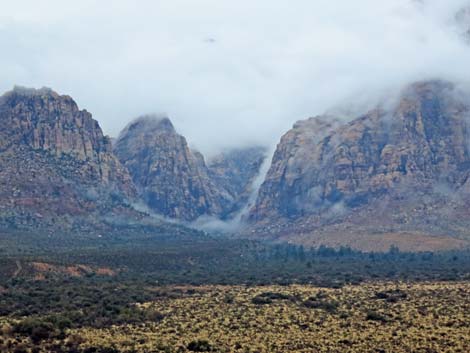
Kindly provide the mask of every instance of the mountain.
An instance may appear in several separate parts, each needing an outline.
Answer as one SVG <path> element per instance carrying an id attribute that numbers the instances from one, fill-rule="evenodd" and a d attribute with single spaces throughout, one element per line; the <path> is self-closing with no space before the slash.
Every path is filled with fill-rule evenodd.
<path id="1" fill-rule="evenodd" d="M 87 111 L 79 109 L 76 103 L 68 96 L 60 95 L 48 88 L 36 90 L 17 87 L 0 98 L 0 225 L 10 227 L 27 227 L 34 226 L 57 227 L 81 227 L 97 221 L 97 216 L 107 217 L 135 215 L 127 204 L 136 197 L 136 190 L 127 171 L 113 154 L 110 139 L 104 136 L 99 125 Z"/>
<path id="2" fill-rule="evenodd" d="M 470 210 L 470 95 L 455 84 L 442 81 L 418 82 L 404 89 L 393 105 L 383 104 L 363 115 L 345 121 L 329 114 L 298 122 L 281 139 L 273 156 L 269 170 L 247 218 L 249 225 L 245 234 L 311 245 L 349 246 L 366 250 L 385 250 L 392 244 L 411 250 L 428 250 L 460 247 L 469 245 Z M 150 218 L 133 208 L 141 202 L 158 214 L 189 222 L 207 216 L 226 220 L 238 217 L 253 201 L 267 151 L 261 146 L 224 151 L 206 161 L 202 154 L 189 148 L 186 139 L 178 134 L 168 117 L 145 116 L 132 121 L 112 144 L 89 112 L 79 109 L 73 99 L 46 88 L 37 90 L 18 87 L 0 97 L 0 228 L 56 229 L 97 232 L 117 224 L 153 225 Z"/>
<path id="3" fill-rule="evenodd" d="M 209 159 L 207 167 L 211 178 L 216 184 L 227 192 L 233 200 L 231 208 L 226 216 L 226 218 L 244 208 L 253 192 L 253 185 L 260 172 L 262 165 L 266 158 L 267 152 L 267 148 L 260 146 L 240 148 L 227 150 Z"/>
<path id="4" fill-rule="evenodd" d="M 148 207 L 160 214 L 169 217 L 188 221 L 192 221 L 203 215 L 217 216 L 223 214 L 232 201 L 230 195 L 216 185 L 211 179 L 203 157 L 200 153 L 193 152 L 189 149 L 186 139 L 177 133 L 168 117 L 144 116 L 133 121 L 122 131 L 115 144 L 114 151 L 121 162 L 129 171 L 141 197 Z"/>
<path id="5" fill-rule="evenodd" d="M 469 215 L 470 159 L 469 148 L 470 96 L 464 94 L 452 83 L 440 81 L 418 82 L 404 89 L 395 107 L 379 107 L 347 123 L 343 123 L 331 117 L 320 117 L 297 123 L 292 130 L 285 134 L 278 145 L 265 181 L 261 186 L 257 200 L 249 215 L 253 234 L 275 237 L 311 244 L 326 243 L 330 245 L 352 245 L 358 247 L 379 247 L 397 242 L 405 246 L 414 240 L 413 234 L 422 238 L 424 243 L 460 245 L 460 241 L 447 240 L 447 237 L 468 238 Z"/>
<path id="6" fill-rule="evenodd" d="M 127 126 L 116 141 L 104 136 L 99 125 L 87 111 L 79 109 L 71 97 L 59 94 L 46 87 L 38 90 L 17 87 L 12 91 L 7 93 L 0 98 L 0 226 L 13 227 L 28 227 L 40 225 L 46 228 L 63 228 L 88 229 L 101 228 L 104 218 L 111 222 L 122 222 L 126 219 L 140 221 L 143 215 L 132 207 L 142 201 L 155 212 L 179 220 L 192 221 L 201 216 L 226 217 L 245 205 L 250 190 L 249 185 L 260 167 L 260 149 L 231 152 L 217 156 L 209 169 L 202 154 L 190 150 L 185 138 L 176 132 L 170 120 L 165 117 L 148 116 L 137 119 Z"/>
<path id="7" fill-rule="evenodd" d="M 294 190 L 301 187 L 299 178 L 310 178 L 309 172 L 301 170 L 315 164 L 314 159 L 318 159 L 316 148 L 319 143 L 341 123 L 334 117 L 326 116 L 322 118 L 319 117 L 297 122 L 292 129 L 283 136 L 274 154 L 271 165 L 265 180 L 262 185 L 255 205 L 250 214 L 251 220 L 260 220 L 281 215 L 291 217 L 315 206 L 310 199 L 312 195 L 301 190 Z M 306 179 L 304 184 L 309 183 Z"/>

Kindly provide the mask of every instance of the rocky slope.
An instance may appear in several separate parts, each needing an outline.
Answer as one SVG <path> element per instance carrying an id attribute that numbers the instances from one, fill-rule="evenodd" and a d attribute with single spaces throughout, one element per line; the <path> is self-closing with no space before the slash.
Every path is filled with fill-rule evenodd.
<path id="1" fill-rule="evenodd" d="M 80 225 L 84 218 L 95 221 L 97 215 L 110 217 L 114 214 L 133 214 L 127 205 L 128 200 L 135 198 L 135 189 L 128 173 L 113 154 L 109 138 L 104 136 L 98 124 L 87 111 L 79 109 L 74 101 L 69 96 L 62 96 L 47 88 L 38 90 L 18 88 L 0 97 L 0 225 L 16 227 L 36 225 L 73 227 Z"/>
<path id="2" fill-rule="evenodd" d="M 347 123 L 341 123 L 329 117 L 323 119 L 311 119 L 298 123 L 281 140 L 276 151 L 267 177 L 260 190 L 256 204 L 250 213 L 250 220 L 255 226 L 254 233 L 298 237 L 313 241 L 329 234 L 338 241 L 336 235 L 353 233 L 362 234 L 417 232 L 442 235 L 465 236 L 468 225 L 468 197 L 470 166 L 468 122 L 470 117 L 470 97 L 462 94 L 453 84 L 439 81 L 415 83 L 403 91 L 395 108 L 378 108 Z"/>
<path id="3" fill-rule="evenodd" d="M 209 175 L 214 182 L 221 188 L 227 191 L 233 200 L 232 205 L 227 215 L 225 215 L 226 218 L 241 210 L 247 203 L 250 197 L 255 190 L 253 190 L 253 184 L 259 175 L 262 165 L 266 158 L 267 153 L 267 149 L 260 146 L 234 149 L 225 151 L 211 158 L 208 162 Z"/>
<path id="4" fill-rule="evenodd" d="M 232 201 L 231 196 L 215 184 L 211 179 L 203 157 L 200 153 L 193 152 L 189 149 L 186 139 L 176 132 L 171 122 L 167 117 L 146 116 L 135 120 L 124 129 L 115 143 L 114 151 L 121 162 L 129 171 L 143 201 L 153 210 L 158 213 L 169 217 L 188 221 L 192 221 L 203 215 L 216 216 L 223 214 Z"/>
<path id="5" fill-rule="evenodd" d="M 179 220 L 192 221 L 201 216 L 227 217 L 243 205 L 249 191 L 249 185 L 261 163 L 260 151 L 256 149 L 222 154 L 215 159 L 209 170 L 201 153 L 190 150 L 185 138 L 177 133 L 168 118 L 144 117 L 132 122 L 115 142 L 103 135 L 101 128 L 87 111 L 79 109 L 76 103 L 69 96 L 62 96 L 47 88 L 37 90 L 17 87 L 0 98 L 0 219 L 0 223 L 9 227 L 42 225 L 46 227 L 88 227 L 92 229 L 106 217 L 111 221 L 122 222 L 125 217 L 138 218 L 144 216 L 131 207 L 142 201 L 155 212 Z"/>

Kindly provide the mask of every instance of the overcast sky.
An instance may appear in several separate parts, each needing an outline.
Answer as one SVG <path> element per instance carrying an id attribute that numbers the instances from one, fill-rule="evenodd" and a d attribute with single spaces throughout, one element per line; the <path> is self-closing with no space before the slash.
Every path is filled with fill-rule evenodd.
<path id="1" fill-rule="evenodd" d="M 435 77 L 470 81 L 470 50 L 460 35 L 462 28 L 456 25 L 455 13 L 470 2 L 461 0 L 237 0 L 115 0 L 111 1 L 71 0 L 0 0 L 0 91 L 6 91 L 17 85 L 36 87 L 49 86 L 60 93 L 71 95 L 83 109 L 89 110 L 100 123 L 106 133 L 115 136 L 133 118 L 146 113 L 167 113 L 179 131 L 184 134 L 192 145 L 209 154 L 221 148 L 252 143 L 274 143 L 297 120 L 319 114 L 337 104 L 374 102 L 386 89 L 399 87 L 409 81 Z"/>

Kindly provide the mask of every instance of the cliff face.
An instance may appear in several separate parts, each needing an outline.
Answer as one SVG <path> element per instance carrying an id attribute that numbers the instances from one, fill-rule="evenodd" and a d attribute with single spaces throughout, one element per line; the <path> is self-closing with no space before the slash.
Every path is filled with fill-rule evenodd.
<path id="1" fill-rule="evenodd" d="M 40 90 L 17 88 L 0 97 L 0 192 L 1 208 L 0 215 L 3 221 L 12 225 L 54 222 L 54 218 L 88 215 L 94 212 L 103 213 L 110 212 L 120 207 L 124 210 L 127 200 L 135 197 L 135 190 L 130 177 L 126 170 L 112 153 L 110 140 L 104 136 L 98 124 L 87 111 L 79 110 L 75 102 L 68 96 L 62 96 L 46 88 Z"/>
<path id="2" fill-rule="evenodd" d="M 405 90 L 395 108 L 391 109 L 378 108 L 346 124 L 335 122 L 328 118 L 323 122 L 319 119 L 312 119 L 298 123 L 281 139 L 266 179 L 261 188 L 255 207 L 251 210 L 250 217 L 252 222 L 266 223 L 279 217 L 292 221 L 310 218 L 311 228 L 320 227 L 330 220 L 331 213 L 341 207 L 341 214 L 352 214 L 361 212 L 373 204 L 380 204 L 379 200 L 387 200 L 386 203 L 401 200 L 388 213 L 397 214 L 424 195 L 432 200 L 435 189 L 443 186 L 462 195 L 466 193 L 470 169 L 468 122 L 470 115 L 470 99 L 464 99 L 452 84 L 438 81 L 413 84 Z M 341 217 L 336 216 L 335 222 L 342 222 Z M 400 224 L 389 219 L 388 224 Z M 363 222 L 375 222 L 372 218 Z M 375 213 L 367 212 L 369 217 Z"/>
<path id="3" fill-rule="evenodd" d="M 266 158 L 267 152 L 266 148 L 258 146 L 256 147 L 251 147 L 228 150 L 215 156 L 208 161 L 208 168 L 210 177 L 217 185 L 228 193 L 232 199 L 232 205 L 225 217 L 232 215 L 243 208 L 247 203 L 251 195 L 255 190 L 253 190 L 253 184 L 259 175 L 262 165 Z"/>
<path id="4" fill-rule="evenodd" d="M 0 97 L 0 151 L 25 147 L 37 151 L 43 151 L 57 158 L 68 156 L 79 161 L 87 161 L 86 165 L 80 172 L 85 177 L 93 175 L 97 179 L 106 184 L 113 183 L 124 192 L 130 196 L 135 192 L 128 174 L 112 153 L 112 148 L 110 138 L 104 136 L 98 122 L 85 110 L 79 110 L 77 104 L 68 96 L 62 96 L 49 89 L 45 88 L 39 90 L 18 88 Z"/>
<path id="5" fill-rule="evenodd" d="M 188 146 L 185 138 L 177 133 L 169 119 L 165 117 L 146 116 L 138 119 L 129 124 L 116 141 L 114 150 L 122 164 L 126 166 L 139 190 L 140 195 L 146 204 L 157 213 L 173 218 L 191 221 L 202 215 L 211 215 L 216 216 L 224 213 L 231 201 L 230 195 L 216 186 L 210 178 L 202 155 L 191 151 Z"/>
<path id="6" fill-rule="evenodd" d="M 314 195 L 302 192 L 306 184 L 310 184 L 310 180 L 313 176 L 311 168 L 320 160 L 321 149 L 317 148 L 318 144 L 330 134 L 341 123 L 337 119 L 330 117 L 321 118 L 317 117 L 296 123 L 293 128 L 283 136 L 275 151 L 267 176 L 260 189 L 256 203 L 250 214 L 251 220 L 259 220 L 277 215 L 292 216 L 298 215 L 302 208 L 306 210 L 316 206 L 310 202 L 318 203 Z"/>

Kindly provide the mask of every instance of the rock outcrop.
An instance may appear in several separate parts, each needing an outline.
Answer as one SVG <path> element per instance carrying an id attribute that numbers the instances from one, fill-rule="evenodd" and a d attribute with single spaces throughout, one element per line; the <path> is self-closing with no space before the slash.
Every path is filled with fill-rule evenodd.
<path id="1" fill-rule="evenodd" d="M 302 190 L 313 176 L 311 170 L 316 164 L 320 158 L 319 154 L 323 151 L 317 148 L 318 144 L 322 141 L 340 125 L 340 120 L 330 116 L 311 118 L 305 121 L 297 122 L 292 129 L 283 136 L 275 151 L 267 176 L 260 189 L 256 203 L 250 214 L 251 220 L 259 220 L 273 216 L 282 215 L 288 217 L 299 215 L 302 211 L 315 208 L 316 196 L 311 193 L 306 193 Z"/>
<path id="2" fill-rule="evenodd" d="M 262 165 L 266 158 L 267 154 L 267 149 L 259 145 L 254 147 L 238 148 L 225 151 L 211 158 L 208 162 L 209 175 L 216 185 L 225 190 L 231 197 L 233 201 L 229 211 L 223 218 L 228 218 L 245 207 L 250 197 L 255 190 L 253 185 L 260 172 Z"/>
<path id="3" fill-rule="evenodd" d="M 283 136 L 274 155 L 267 177 L 260 190 L 256 204 L 250 212 L 250 221 L 255 224 L 271 226 L 270 233 L 277 233 L 272 227 L 274 221 L 284 220 L 286 227 L 278 226 L 279 233 L 300 232 L 296 225 L 306 231 L 317 232 L 333 222 L 337 232 L 344 232 L 346 223 L 353 224 L 355 219 L 362 222 L 356 229 L 358 233 L 369 223 L 369 231 L 384 231 L 388 229 L 401 229 L 458 234 L 463 229 L 461 216 L 466 206 L 470 172 L 469 136 L 470 108 L 470 96 L 465 96 L 450 82 L 432 81 L 413 84 L 403 92 L 396 107 L 392 109 L 378 108 L 347 123 L 341 123 L 329 117 L 312 119 L 297 123 L 292 130 Z M 453 201 L 453 211 L 441 208 L 440 216 L 436 209 Z"/>
<path id="4" fill-rule="evenodd" d="M 110 139 L 104 136 L 98 124 L 87 111 L 79 109 L 71 97 L 60 95 L 47 88 L 37 90 L 33 89 L 16 88 L 0 97 L 0 223 L 12 226 L 39 224 L 57 225 L 62 222 L 70 226 L 81 216 L 102 215 L 129 211 L 126 205 L 136 194 L 135 188 L 127 171 L 113 154 Z"/>
<path id="5" fill-rule="evenodd" d="M 232 201 L 231 196 L 212 181 L 202 155 L 189 149 L 186 139 L 176 132 L 171 122 L 167 117 L 146 116 L 137 119 L 129 124 L 121 133 L 115 144 L 114 151 L 121 162 L 129 171 L 142 199 L 154 211 L 165 216 L 188 221 L 192 221 L 203 215 L 214 216 L 222 215 L 230 205 Z"/>

